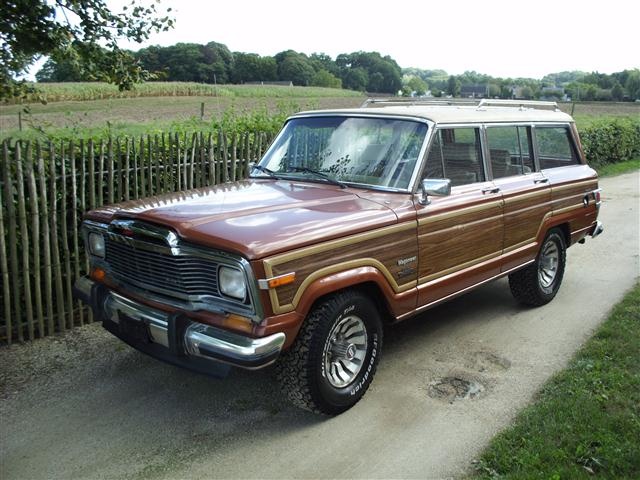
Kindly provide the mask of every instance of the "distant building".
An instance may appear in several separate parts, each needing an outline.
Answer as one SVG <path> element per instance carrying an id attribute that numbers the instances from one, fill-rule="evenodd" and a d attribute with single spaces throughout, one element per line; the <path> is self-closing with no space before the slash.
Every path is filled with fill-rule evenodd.
<path id="1" fill-rule="evenodd" d="M 488 97 L 488 85 L 473 84 L 475 85 L 465 85 L 461 86 L 460 96 L 464 98 L 484 98 Z"/>

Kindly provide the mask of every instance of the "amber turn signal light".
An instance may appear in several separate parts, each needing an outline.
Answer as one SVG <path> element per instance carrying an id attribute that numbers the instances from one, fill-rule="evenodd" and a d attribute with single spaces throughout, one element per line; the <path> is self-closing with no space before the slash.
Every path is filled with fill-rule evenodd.
<path id="1" fill-rule="evenodd" d="M 296 277 L 295 272 L 291 272 L 286 274 L 281 275 L 267 279 L 260 279 L 258 282 L 260 288 L 264 290 L 276 288 L 280 286 L 286 285 L 294 282 Z"/>
<path id="2" fill-rule="evenodd" d="M 105 276 L 106 275 L 104 270 L 100 268 L 92 268 L 90 276 L 93 280 L 100 281 L 104 280 Z"/>

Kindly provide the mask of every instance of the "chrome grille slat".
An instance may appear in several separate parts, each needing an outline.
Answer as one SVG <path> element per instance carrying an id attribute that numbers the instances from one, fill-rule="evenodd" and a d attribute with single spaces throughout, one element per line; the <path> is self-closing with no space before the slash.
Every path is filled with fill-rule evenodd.
<path id="1" fill-rule="evenodd" d="M 216 260 L 192 255 L 174 255 L 135 247 L 130 244 L 107 238 L 106 245 L 106 261 L 116 279 L 144 289 L 183 300 L 187 300 L 195 295 L 200 296 L 220 297 L 217 274 L 219 264 Z"/>

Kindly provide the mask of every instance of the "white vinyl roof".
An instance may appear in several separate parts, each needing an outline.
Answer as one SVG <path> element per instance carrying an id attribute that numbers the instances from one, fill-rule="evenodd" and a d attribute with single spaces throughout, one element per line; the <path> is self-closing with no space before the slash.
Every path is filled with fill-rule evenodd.
<path id="1" fill-rule="evenodd" d="M 564 112 L 558 111 L 531 108 L 482 106 L 459 106 L 445 105 L 441 106 L 425 105 L 396 105 L 384 107 L 373 107 L 349 109 L 321 110 L 302 112 L 292 117 L 305 116 L 345 115 L 362 116 L 396 116 L 426 119 L 438 124 L 477 123 L 518 122 L 573 122 L 572 117 Z"/>

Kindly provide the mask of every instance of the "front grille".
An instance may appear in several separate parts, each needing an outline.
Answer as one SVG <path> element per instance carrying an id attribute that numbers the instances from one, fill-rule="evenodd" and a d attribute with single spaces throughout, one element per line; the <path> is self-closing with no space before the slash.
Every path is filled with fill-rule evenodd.
<path id="1" fill-rule="evenodd" d="M 219 265 L 216 260 L 192 255 L 179 255 L 175 256 L 167 253 L 136 248 L 132 245 L 108 238 L 106 242 L 106 261 L 110 268 L 112 274 L 116 279 L 150 291 L 177 298 L 187 301 L 196 296 L 207 296 L 220 297 L 217 274 Z"/>

